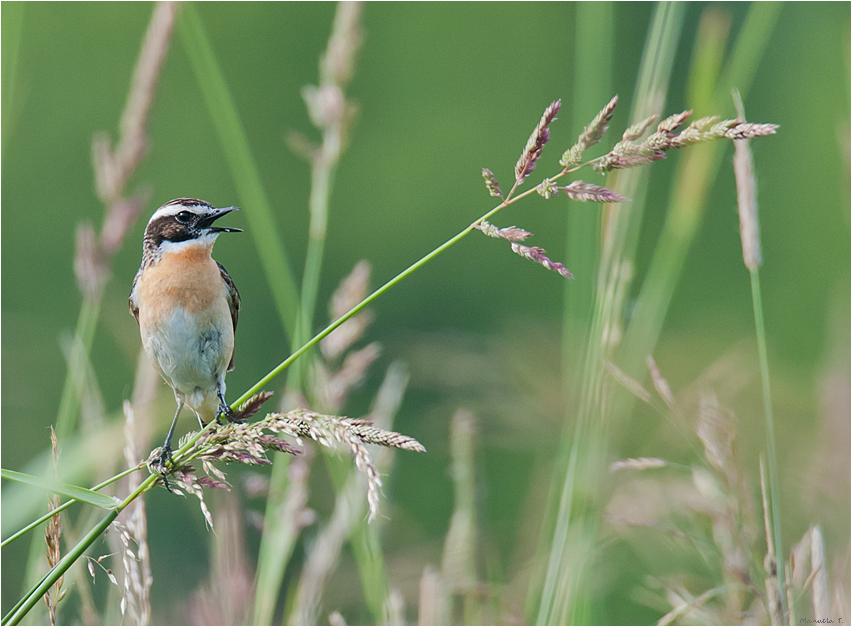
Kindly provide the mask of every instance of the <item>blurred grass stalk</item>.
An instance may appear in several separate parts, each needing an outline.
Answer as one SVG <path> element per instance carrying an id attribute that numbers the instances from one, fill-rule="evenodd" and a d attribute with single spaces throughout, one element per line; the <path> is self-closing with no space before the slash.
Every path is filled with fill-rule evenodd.
<path id="1" fill-rule="evenodd" d="M 361 2 L 339 2 L 327 48 L 319 62 L 319 86 L 308 86 L 303 89 L 303 97 L 314 125 L 321 131 L 322 139 L 320 146 L 313 146 L 306 140 L 299 138 L 293 141 L 311 165 L 311 186 L 309 204 L 309 234 L 298 313 L 291 338 L 292 350 L 296 351 L 311 338 L 321 273 L 329 210 L 329 204 L 338 163 L 343 151 L 353 108 L 345 99 L 344 90 L 351 78 L 356 54 L 362 37 L 359 23 L 362 7 Z M 257 567 L 253 624 L 268 624 L 272 621 L 287 564 L 301 528 L 292 520 L 280 517 L 282 512 L 296 513 L 284 508 L 289 494 L 288 479 L 289 456 L 276 454 L 271 478 Z M 303 390 L 307 360 L 294 362 L 288 372 L 286 388 L 295 391 Z M 297 615 L 310 614 L 316 609 L 306 600 L 297 607 Z M 338 498 L 342 498 L 348 493 L 345 480 L 334 482 Z"/>
<path id="2" fill-rule="evenodd" d="M 139 496 L 150 489 L 158 478 L 151 474 L 131 493 L 113 509 L 72 548 L 66 553 L 62 559 L 41 578 L 18 602 L 2 619 L 2 624 L 17 625 L 42 598 L 49 588 L 56 583 L 109 527 L 122 511 Z"/>
<path id="3" fill-rule="evenodd" d="M 374 624 L 392 624 L 390 613 L 390 585 L 380 541 L 378 525 L 369 523 L 366 515 L 367 497 L 362 474 L 336 455 L 324 455 L 336 494 L 335 507 L 328 521 L 317 534 L 311 549 L 307 555 L 288 613 L 288 623 L 294 625 L 316 624 L 326 584 L 337 566 L 343 545 L 348 541 L 357 565 L 367 607 L 372 615 Z M 377 428 L 390 429 L 401 404 L 408 381 L 408 371 L 401 362 L 394 362 L 390 366 L 375 398 L 368 418 Z M 379 449 L 374 456 L 374 462 L 383 475 L 388 473 L 393 457 L 392 450 Z"/>
<path id="4" fill-rule="evenodd" d="M 187 3 L 182 10 L 178 28 L 229 165 L 241 204 L 252 209 L 245 214 L 285 333 L 295 345 L 298 341 L 300 304 L 293 273 L 289 265 L 256 164 L 234 103 L 196 8 L 192 3 Z M 286 566 L 293 551 L 300 527 L 294 519 L 298 512 L 288 506 L 288 460 L 286 455 L 276 455 L 273 466 L 255 583 L 254 624 L 270 624 Z"/>
<path id="5" fill-rule="evenodd" d="M 125 189 L 137 167 L 147 153 L 146 129 L 148 116 L 155 94 L 160 71 L 170 44 L 176 8 L 175 3 L 161 2 L 156 4 L 135 66 L 127 99 L 120 120 L 118 141 L 113 148 L 106 133 L 96 134 L 92 148 L 97 194 L 105 209 L 100 235 L 96 235 L 93 225 L 86 223 L 78 225 L 74 270 L 83 299 L 68 357 L 68 370 L 61 395 L 56 422 L 56 436 L 63 445 L 75 429 L 91 351 L 112 256 L 121 246 L 128 231 L 146 204 L 147 192 L 138 192 L 131 198 L 125 198 Z M 24 584 L 33 582 L 41 568 L 42 545 L 35 540 L 31 547 Z"/>
<path id="6" fill-rule="evenodd" d="M 75 425 L 77 413 L 80 407 L 81 391 L 84 385 L 83 379 L 85 375 L 99 316 L 103 293 L 102 288 L 96 291 L 84 293 L 76 327 L 67 356 L 68 370 L 61 395 L 56 421 L 56 430 L 64 442 L 73 430 Z"/>
<path id="7" fill-rule="evenodd" d="M 477 430 L 475 417 L 468 410 L 458 409 L 454 415 L 450 427 L 451 474 L 455 499 L 454 508 L 449 528 L 444 543 L 441 570 L 436 570 L 430 563 L 425 567 L 420 579 L 418 609 L 418 625 L 475 625 L 490 624 L 484 615 L 484 607 L 478 587 L 478 579 L 476 566 L 477 548 L 476 500 L 475 495 L 476 478 L 474 462 L 475 447 L 474 442 Z M 492 625 L 500 622 L 492 617 Z"/>
<path id="8" fill-rule="evenodd" d="M 458 410 L 453 417 L 450 431 L 451 475 L 453 480 L 455 500 L 454 509 L 444 546 L 440 576 L 443 584 L 441 588 L 447 596 L 444 606 L 450 623 L 460 624 L 452 615 L 454 596 L 460 596 L 462 605 L 461 624 L 470 625 L 488 624 L 483 622 L 483 608 L 477 589 L 478 578 L 476 568 L 477 558 L 476 479 L 474 457 L 477 427 L 475 417 L 468 411 Z"/>
<path id="9" fill-rule="evenodd" d="M 600 258 L 601 221 L 597 208 L 584 203 L 569 201 L 566 265 L 574 270 L 575 280 L 565 284 L 565 318 L 563 338 L 563 360 L 566 386 L 577 388 L 578 374 L 582 372 L 583 352 L 576 348 L 584 345 L 592 318 L 595 294 L 595 280 Z M 612 98 L 612 56 L 614 21 L 612 2 L 596 2 L 575 4 L 575 29 L 574 82 L 572 96 L 571 129 L 582 129 L 600 108 L 600 104 Z"/>
<path id="10" fill-rule="evenodd" d="M 588 586 L 590 569 L 596 544 L 600 491 L 598 478 L 604 474 L 606 461 L 606 425 L 602 424 L 604 360 L 609 352 L 608 340 L 621 315 L 623 288 L 620 297 L 616 288 L 628 277 L 622 277 L 625 266 L 626 242 L 631 231 L 638 232 L 638 226 L 630 223 L 641 218 L 647 167 L 621 172 L 615 187 L 608 182 L 607 186 L 633 199 L 632 203 L 608 208 L 604 214 L 602 254 L 594 299 L 594 312 L 585 343 L 583 364 L 577 377 L 581 382 L 570 402 L 570 415 L 576 418 L 573 434 L 567 424 L 563 434 L 536 564 L 539 571 L 533 581 L 527 607 L 528 620 L 541 624 L 593 623 Z M 656 6 L 643 56 L 631 120 L 644 119 L 661 108 L 685 9 L 679 4 L 663 3 Z M 597 50 L 577 50 L 577 56 L 594 55 Z M 599 24 L 578 24 L 576 28 L 599 28 Z"/>
<path id="11" fill-rule="evenodd" d="M 178 30 L 221 144 L 236 188 L 240 204 L 250 208 L 245 215 L 285 333 L 294 339 L 299 299 L 293 273 L 288 263 L 285 248 L 279 234 L 265 190 L 237 111 L 194 3 L 182 4 L 178 22 Z"/>
<path id="12" fill-rule="evenodd" d="M 356 106 L 346 100 L 344 91 L 353 74 L 356 54 L 363 38 L 360 23 L 363 6 L 362 2 L 339 2 L 327 48 L 319 62 L 319 85 L 303 87 L 302 94 L 312 121 L 322 134 L 320 146 L 314 146 L 306 139 L 292 132 L 288 139 L 292 148 L 306 157 L 311 166 L 311 188 L 309 204 L 309 234 L 302 288 L 301 308 L 293 352 L 311 338 L 327 228 L 330 199 L 337 167 L 345 147 Z M 313 624 L 318 616 L 321 597 L 330 574 L 337 564 L 343 542 L 349 541 L 359 572 L 367 606 L 377 624 L 388 622 L 389 581 L 377 527 L 368 523 L 364 516 L 365 498 L 358 474 L 349 465 L 332 453 L 323 450 L 323 457 L 336 494 L 336 504 L 330 520 L 320 532 L 305 564 L 287 613 L 291 624 Z M 273 554 L 264 550 L 261 544 L 255 624 L 264 624 L 271 620 L 275 602 L 283 580 L 283 570 L 275 564 Z M 286 385 L 289 390 L 306 390 L 305 372 L 311 360 L 302 360 L 290 368 Z M 397 364 L 391 368 L 382 387 L 387 396 L 386 385 L 400 390 L 399 403 L 407 378 Z M 285 541 L 286 528 L 271 528 L 261 541 L 276 544 Z M 275 482 L 282 472 L 276 467 L 289 463 L 289 459 L 278 456 L 271 481 Z M 386 422 L 388 427 L 398 407 L 398 401 L 391 414 L 384 417 L 376 415 L 376 423 Z M 275 504 L 269 499 L 266 522 L 277 525 L 268 515 Z M 339 412 L 341 407 L 326 407 L 328 411 Z"/>
<path id="13" fill-rule="evenodd" d="M 576 280 L 566 285 L 562 361 L 565 393 L 572 399 L 580 397 L 585 371 L 584 362 L 589 356 L 592 345 L 587 345 L 596 299 L 595 281 L 600 261 L 601 218 L 582 203 L 572 202 L 569 206 L 566 259 L 569 267 L 574 269 Z M 598 111 L 601 103 L 611 97 L 613 22 L 613 8 L 611 2 L 575 3 L 574 47 L 574 83 L 572 91 L 572 129 L 582 129 L 590 117 L 588 112 Z M 526 615 L 529 622 L 535 615 L 537 625 L 546 619 L 546 606 L 552 605 L 552 578 L 550 568 L 536 572 L 527 601 Z M 548 508 L 552 516 L 563 474 L 573 472 L 570 462 L 576 458 L 565 449 L 566 441 L 563 436 L 563 447 L 557 467 L 552 480 Z M 539 570 L 549 558 L 548 553 L 556 543 L 556 521 L 546 519 L 540 540 L 536 558 L 536 566 Z"/>
<path id="14" fill-rule="evenodd" d="M 313 123 L 323 133 L 320 146 L 312 146 L 305 140 L 291 138 L 291 142 L 304 149 L 311 168 L 311 185 L 309 203 L 309 234 L 302 285 L 300 314 L 292 347 L 294 352 L 311 338 L 328 223 L 329 203 L 338 164 L 344 149 L 355 106 L 346 100 L 344 90 L 351 79 L 356 54 L 361 42 L 360 19 L 362 2 L 338 2 L 334 23 L 327 47 L 319 62 L 319 86 L 305 86 L 302 95 Z M 288 374 L 288 388 L 301 389 L 306 361 L 295 363 Z"/>
<path id="15" fill-rule="evenodd" d="M 307 139 L 293 133 L 289 136 L 289 145 L 308 161 L 311 167 L 311 184 L 309 200 L 309 228 L 299 312 L 291 349 L 294 353 L 311 338 L 319 288 L 329 212 L 329 203 L 338 164 L 344 148 L 352 105 L 345 100 L 344 89 L 351 78 L 355 57 L 361 38 L 359 21 L 363 5 L 359 2 L 339 2 L 327 47 L 319 61 L 319 86 L 304 86 L 302 95 L 313 123 L 321 131 L 322 139 L 319 146 L 312 145 Z M 332 518 L 321 533 L 317 546 L 326 550 L 312 551 L 306 560 L 290 616 L 295 625 L 315 622 L 320 596 L 330 569 L 335 565 L 340 549 L 329 548 L 344 540 L 350 531 L 350 512 L 362 510 L 355 500 L 358 496 L 346 479 L 355 479 L 343 461 L 323 451 L 332 479 L 337 501 Z M 268 500 L 258 563 L 254 624 L 268 624 L 272 619 L 284 575 L 284 564 L 279 564 L 273 547 L 293 547 L 296 538 L 290 537 L 295 526 L 275 520 L 275 513 L 282 505 L 287 493 L 287 468 L 291 461 L 287 455 L 277 455 L 269 484 L 274 487 Z M 288 369 L 285 390 L 304 393 L 307 368 L 312 358 L 311 353 Z M 328 563 L 317 563 L 324 557 Z"/>
<path id="16" fill-rule="evenodd" d="M 713 142 L 697 146 L 680 160 L 677 166 L 666 219 L 618 354 L 617 363 L 628 375 L 642 379 L 645 358 L 653 352 L 687 253 L 696 234 L 705 209 L 710 186 L 717 176 L 727 142 Z M 688 91 L 688 105 L 701 115 L 723 111 L 729 102 L 731 89 L 735 87 L 747 93 L 781 8 L 780 3 L 754 3 L 740 31 L 725 69 L 719 75 L 718 70 L 725 49 L 726 19 L 711 8 L 705 15 L 696 40 Z M 612 413 L 616 416 L 626 415 L 628 409 L 622 405 Z M 629 395 L 621 395 L 630 403 Z"/>
<path id="17" fill-rule="evenodd" d="M 609 206 L 603 220 L 603 244 L 594 309 L 583 365 L 576 378 L 582 380 L 579 393 L 571 396 L 571 406 L 577 407 L 574 433 L 566 429 L 555 474 L 557 501 L 551 503 L 537 562 L 547 560 L 542 582 L 534 581 L 526 614 L 540 624 L 594 622 L 587 587 L 596 542 L 598 517 L 603 506 L 601 489 L 608 452 L 608 431 L 627 419 L 635 399 L 617 388 L 611 390 L 605 385 L 603 363 L 617 350 L 616 364 L 630 376 L 643 380 L 645 358 L 653 352 L 680 272 L 706 206 L 707 192 L 719 169 L 724 142 L 696 146 L 679 161 L 665 224 L 627 329 L 622 332 L 621 323 L 625 318 L 625 300 L 632 278 L 647 182 L 647 169 L 619 172 L 617 185 L 607 185 L 634 200 L 629 206 Z M 754 3 L 742 28 L 727 66 L 719 81 L 719 73 L 728 27 L 724 18 L 711 8 L 704 16 L 695 43 L 689 87 L 690 106 L 702 115 L 721 111 L 732 84 L 748 88 L 781 7 L 775 3 Z M 631 120 L 639 120 L 661 109 L 683 18 L 684 6 L 665 3 L 657 5 L 643 56 Z M 579 335 L 573 329 L 582 314 L 582 307 L 571 307 L 569 299 L 565 327 L 565 341 L 578 342 Z M 571 377 L 571 346 L 564 346 L 565 370 Z M 595 54 L 594 48 L 577 51 L 578 65 L 582 56 Z M 541 548 L 550 552 L 545 558 Z"/>
<path id="18" fill-rule="evenodd" d="M 735 143 L 734 171 L 736 180 L 739 220 L 744 263 L 749 272 L 763 395 L 769 482 L 769 507 L 767 512 L 771 525 L 767 523 L 767 536 L 772 535 L 772 542 L 767 537 L 767 545 L 775 547 L 775 555 L 781 556 L 782 564 L 777 564 L 778 590 L 785 591 L 785 568 L 783 562 L 783 547 L 780 520 L 780 492 L 778 484 L 778 468 L 775 444 L 774 420 L 771 402 L 771 393 L 762 300 L 759 279 L 759 267 L 762 262 L 757 199 L 757 189 L 752 155 L 748 140 Z M 786 594 L 780 593 L 782 619 L 793 618 L 790 614 Z M 741 119 L 746 120 L 743 104 L 739 92 L 733 93 L 738 115 Z"/>

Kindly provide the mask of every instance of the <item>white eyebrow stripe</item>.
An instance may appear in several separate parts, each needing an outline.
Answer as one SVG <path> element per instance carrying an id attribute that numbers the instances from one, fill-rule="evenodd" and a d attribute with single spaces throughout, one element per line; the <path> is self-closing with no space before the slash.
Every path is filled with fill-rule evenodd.
<path id="1" fill-rule="evenodd" d="M 156 219 L 167 216 L 172 216 L 184 210 L 188 210 L 200 215 L 208 214 L 218 211 L 213 207 L 200 201 L 197 203 L 167 203 L 156 210 L 148 222 L 151 223 Z"/>

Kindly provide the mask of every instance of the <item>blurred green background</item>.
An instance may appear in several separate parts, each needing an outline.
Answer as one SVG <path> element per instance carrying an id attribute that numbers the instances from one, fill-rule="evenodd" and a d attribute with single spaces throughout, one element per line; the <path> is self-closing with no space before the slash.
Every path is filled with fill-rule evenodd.
<path id="1" fill-rule="evenodd" d="M 557 173 L 559 157 L 581 131 L 568 122 L 576 115 L 589 121 L 598 109 L 572 113 L 574 3 L 374 3 L 364 10 L 365 40 L 350 90 L 359 114 L 333 192 L 317 327 L 325 320 L 325 301 L 359 259 L 373 263 L 374 286 L 385 281 L 493 207 L 479 172 L 488 166 L 507 190 L 515 161 L 545 106 L 558 97 L 566 102 L 534 177 Z M 425 444 L 428 455 L 399 454 L 385 488 L 388 565 L 412 606 L 423 565 L 439 562 L 452 506 L 448 435 L 451 414 L 460 406 L 473 410 L 478 421 L 477 494 L 483 557 L 507 585 L 507 604 L 520 615 L 526 588 L 510 586 L 524 576 L 539 529 L 534 514 L 543 504 L 564 413 L 559 373 L 560 323 L 569 282 L 510 253 L 504 244 L 473 234 L 377 301 L 369 339 L 383 343 L 383 356 L 364 390 L 353 399 L 352 416 L 365 411 L 389 361 L 405 359 L 413 375 L 396 427 Z M 779 445 L 786 536 L 794 542 L 809 524 L 823 524 L 832 557 L 849 551 L 850 105 L 850 8 L 848 3 L 789 3 L 784 5 L 744 105 L 750 121 L 779 123 L 778 135 L 752 142 L 757 170 L 764 262 L 761 270 Z M 113 138 L 152 5 L 142 3 L 2 3 L 2 466 L 19 470 L 47 448 L 66 372 L 60 337 L 73 333 L 81 300 L 73 269 L 75 227 L 83 220 L 101 224 L 103 209 L 95 195 L 91 161 L 92 134 L 107 130 Z M 315 138 L 299 89 L 317 81 L 317 59 L 326 44 L 335 8 L 331 3 L 220 3 L 197 5 L 243 124 L 292 267 L 300 277 L 306 244 L 309 169 L 283 142 L 291 129 Z M 220 207 L 240 202 L 181 39 L 175 36 L 165 63 L 148 127 L 151 148 L 127 191 L 149 184 L 152 199 L 114 259 L 91 357 L 106 409 L 115 421 L 132 385 L 140 343 L 126 300 L 140 258 L 143 227 L 154 208 L 177 196 L 200 197 Z M 763 436 L 748 274 L 742 263 L 730 145 L 698 236 L 690 251 L 655 356 L 676 392 L 734 348 L 748 355 L 741 388 L 733 400 L 746 467 L 754 474 Z M 236 370 L 228 376 L 229 397 L 235 398 L 289 353 L 250 235 L 222 237 L 214 256 L 228 268 L 242 295 Z M 148 497 L 156 621 L 179 615 L 179 599 L 205 577 L 207 536 L 196 503 L 157 493 Z M 621 100 L 603 145 L 609 148 L 625 127 L 652 3 L 619 3 L 615 5 L 612 92 Z M 565 260 L 568 199 L 546 201 L 535 196 L 501 213 L 497 223 L 524 226 L 555 260 Z M 613 435 L 614 456 L 687 456 L 689 447 L 662 434 L 668 428 L 642 407 L 627 432 Z M 654 166 L 638 255 L 640 280 L 660 232 L 676 153 Z M 682 111 L 692 43 L 705 3 L 690 3 L 664 113 Z M 3 551 L 3 611 L 17 599 L 26 546 L 21 542 Z M 627 595 L 612 620 L 656 620 Z M 750 5 L 724 2 L 711 7 L 729 16 L 735 36 Z M 648 568 L 632 561 L 623 576 L 636 586 Z M 356 602 L 357 590 L 340 592 L 341 604 Z M 735 117 L 732 103 L 726 110 L 694 112 Z M 227 225 L 245 227 L 245 215 L 235 214 Z M 327 512 L 329 497 L 317 495 L 316 508 Z M 600 176 L 584 171 L 582 179 L 601 184 Z M 192 428 L 186 414 L 177 430 Z M 574 211 L 600 211 L 593 204 Z"/>

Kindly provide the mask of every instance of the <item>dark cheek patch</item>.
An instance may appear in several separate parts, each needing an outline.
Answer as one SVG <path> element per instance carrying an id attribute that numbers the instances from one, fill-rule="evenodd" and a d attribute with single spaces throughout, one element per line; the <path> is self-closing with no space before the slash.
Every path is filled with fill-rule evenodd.
<path id="1" fill-rule="evenodd" d="M 163 238 L 173 242 L 177 242 L 184 241 L 191 238 L 192 236 L 189 230 L 184 226 L 171 221 L 166 226 L 163 233 Z"/>
<path id="2" fill-rule="evenodd" d="M 185 241 L 193 237 L 192 233 L 186 226 L 179 224 L 173 216 L 166 216 L 159 219 L 150 225 L 148 229 L 152 239 L 155 248 L 164 240 L 175 242 Z"/>

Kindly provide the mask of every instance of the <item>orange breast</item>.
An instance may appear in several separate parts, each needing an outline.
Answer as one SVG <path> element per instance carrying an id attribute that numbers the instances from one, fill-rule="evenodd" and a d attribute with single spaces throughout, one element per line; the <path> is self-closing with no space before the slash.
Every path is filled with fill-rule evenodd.
<path id="1" fill-rule="evenodd" d="M 204 314 L 211 310 L 220 310 L 222 300 L 226 298 L 225 287 L 217 265 L 211 256 L 212 246 L 188 246 L 185 250 L 163 254 L 159 261 L 145 270 L 138 287 L 138 295 L 140 303 L 140 324 L 144 326 L 155 324 L 175 306 L 181 306 L 188 314 Z"/>

